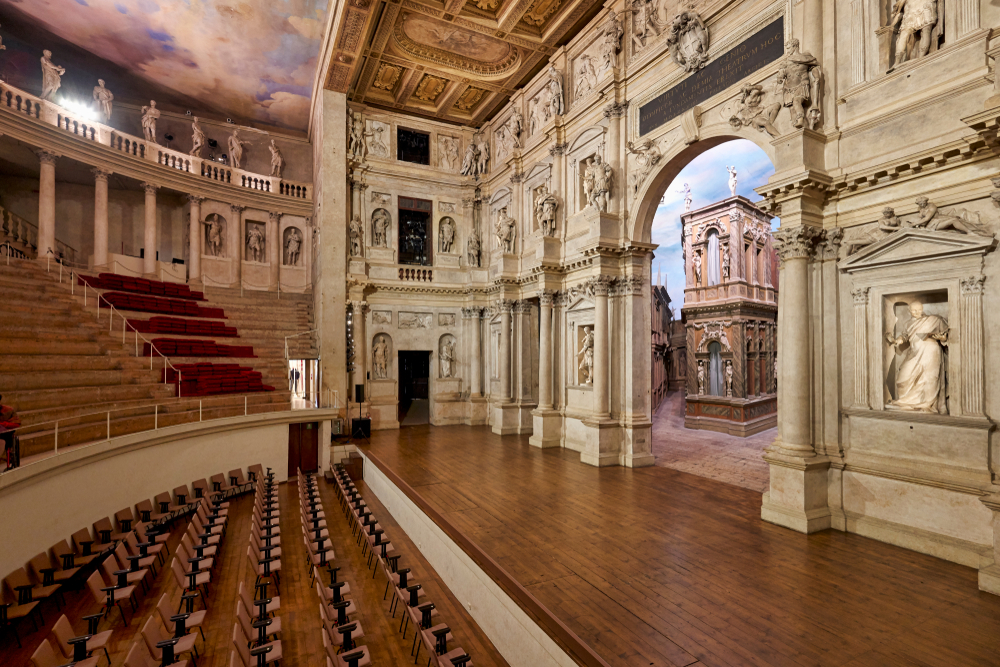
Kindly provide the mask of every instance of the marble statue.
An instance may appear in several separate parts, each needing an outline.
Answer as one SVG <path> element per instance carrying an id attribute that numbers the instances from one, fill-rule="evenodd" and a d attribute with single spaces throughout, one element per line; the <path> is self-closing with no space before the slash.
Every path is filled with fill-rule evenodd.
<path id="1" fill-rule="evenodd" d="M 373 357 L 372 372 L 374 379 L 387 379 L 388 375 L 388 344 L 384 335 L 376 336 L 372 352 Z"/>
<path id="2" fill-rule="evenodd" d="M 898 29 L 895 49 L 894 66 L 902 63 L 908 60 L 912 51 L 915 51 L 914 58 L 926 57 L 932 47 L 936 47 L 933 41 L 941 31 L 938 27 L 939 19 L 939 0 L 897 0 L 893 8 L 893 12 L 889 25 L 894 29 Z M 918 32 L 920 36 L 919 41 L 915 40 Z"/>
<path id="3" fill-rule="evenodd" d="M 440 251 L 443 253 L 451 253 L 455 235 L 455 224 L 451 217 L 446 217 L 441 220 L 439 228 L 440 236 Z"/>
<path id="4" fill-rule="evenodd" d="M 691 189 L 688 183 L 684 183 L 681 188 L 678 192 L 683 193 L 684 197 L 684 212 L 690 212 L 693 199 L 692 200 Z"/>
<path id="5" fill-rule="evenodd" d="M 455 344 L 453 339 L 449 336 L 445 336 L 441 342 L 439 356 L 440 354 L 440 378 L 449 378 L 453 377 L 453 370 L 454 352 Z"/>
<path id="6" fill-rule="evenodd" d="M 729 119 L 730 124 L 736 131 L 743 127 L 752 127 L 760 131 L 765 131 L 773 137 L 777 136 L 778 132 L 765 112 L 766 110 L 763 104 L 763 100 L 765 93 L 761 85 L 747 83 L 742 86 L 738 107 Z"/>
<path id="7" fill-rule="evenodd" d="M 497 144 L 496 158 L 499 162 L 503 162 L 513 149 L 513 142 L 510 136 L 506 125 L 502 125 L 496 129 L 494 136 Z"/>
<path id="8" fill-rule="evenodd" d="M 695 286 L 701 286 L 702 282 L 702 262 L 700 252 L 695 251 L 693 255 L 693 263 L 695 282 Z"/>
<path id="9" fill-rule="evenodd" d="M 230 165 L 237 169 L 241 168 L 244 146 L 249 145 L 249 142 L 241 141 L 238 135 L 240 129 L 236 128 L 230 136 L 228 140 L 228 144 Z"/>
<path id="10" fill-rule="evenodd" d="M 562 74 L 551 64 L 548 70 L 548 86 L 550 94 L 549 108 L 552 116 L 560 116 L 564 114 L 565 110 L 564 84 Z"/>
<path id="11" fill-rule="evenodd" d="M 360 112 L 356 112 L 348 116 L 349 128 L 349 136 L 348 153 L 349 159 L 359 162 L 364 161 L 366 147 L 365 140 L 365 130 L 363 118 Z"/>
<path id="12" fill-rule="evenodd" d="M 225 224 L 216 213 L 208 216 L 205 222 L 207 226 L 207 241 L 206 246 L 207 254 L 212 256 L 221 258 L 225 256 L 224 248 Z"/>
<path id="13" fill-rule="evenodd" d="M 284 163 L 284 159 L 278 147 L 272 138 L 270 142 L 269 149 L 271 153 L 271 176 L 274 177 L 281 178 Z"/>
<path id="14" fill-rule="evenodd" d="M 478 147 L 478 157 L 476 171 L 477 175 L 481 175 L 485 176 L 489 170 L 490 149 L 488 140 L 483 136 L 481 134 L 481 140 Z"/>
<path id="15" fill-rule="evenodd" d="M 730 265 L 731 267 L 730 253 L 728 247 L 723 250 L 722 255 L 722 268 L 721 266 L 722 278 L 724 280 L 728 280 L 730 277 Z"/>
<path id="16" fill-rule="evenodd" d="M 470 266 L 475 267 L 479 267 L 481 258 L 481 244 L 478 232 L 474 232 L 469 236 L 468 245 L 468 261 Z"/>
<path id="17" fill-rule="evenodd" d="M 350 239 L 350 252 L 351 256 L 359 257 L 362 256 L 363 234 L 363 230 L 359 214 L 354 214 L 350 223 L 349 233 Z"/>
<path id="18" fill-rule="evenodd" d="M 580 99 L 592 90 L 597 81 L 597 74 L 592 60 L 589 55 L 584 54 L 579 57 L 575 91 L 575 99 Z"/>
<path id="19" fill-rule="evenodd" d="M 589 326 L 583 327 L 584 335 L 578 356 L 581 360 L 578 367 L 583 377 L 582 384 L 593 385 L 594 357 L 594 336 L 593 327 Z"/>
<path id="20" fill-rule="evenodd" d="M 544 123 L 541 101 L 538 97 L 532 99 L 530 103 L 531 107 L 529 114 L 528 123 L 529 127 L 528 131 L 530 136 L 535 134 L 535 133 Z"/>
<path id="21" fill-rule="evenodd" d="M 521 137 L 524 125 L 524 120 L 523 115 L 518 108 L 514 108 L 511 116 L 505 125 L 509 137 L 511 138 L 514 148 L 522 148 Z"/>
<path id="22" fill-rule="evenodd" d="M 592 167 L 593 161 L 592 158 L 582 162 L 582 173 L 584 197 L 588 206 L 593 205 L 594 179 L 595 173 Z"/>
<path id="23" fill-rule="evenodd" d="M 908 222 L 909 226 L 937 231 L 951 230 L 962 233 L 989 236 L 993 235 L 989 225 L 982 223 L 978 214 L 959 209 L 943 212 L 926 197 L 922 196 L 917 198 L 915 202 L 918 207 L 918 219 Z"/>
<path id="24" fill-rule="evenodd" d="M 635 0 L 634 5 L 635 19 L 634 30 L 632 40 L 636 50 L 645 47 L 650 35 L 659 36 L 666 25 L 660 21 L 658 14 L 658 5 L 656 0 Z"/>
<path id="25" fill-rule="evenodd" d="M 291 227 L 285 241 L 285 264 L 288 266 L 298 266 L 299 262 L 300 250 L 302 242 L 302 238 L 297 228 Z"/>
<path id="26" fill-rule="evenodd" d="M 248 225 L 247 240 L 246 239 L 248 260 L 260 263 L 264 262 L 265 257 L 266 243 L 265 238 L 260 225 Z"/>
<path id="27" fill-rule="evenodd" d="M 793 127 L 802 128 L 806 123 L 806 109 L 813 107 L 819 110 L 821 106 L 822 78 L 822 70 L 817 59 L 808 52 L 800 53 L 798 39 L 792 38 L 786 44 L 786 55 L 778 70 L 776 82 L 776 96 L 780 99 L 769 107 L 768 120 L 773 125 L 781 108 L 786 107 L 790 109 Z M 819 118 L 814 116 L 810 121 L 810 125 L 815 125 Z"/>
<path id="28" fill-rule="evenodd" d="M 65 68 L 55 65 L 52 61 L 52 52 L 49 50 L 43 50 L 43 57 L 40 59 L 42 72 L 42 89 L 41 98 L 45 100 L 53 101 L 55 94 L 61 86 L 61 76 L 65 74 Z"/>
<path id="29" fill-rule="evenodd" d="M 692 9 L 686 9 L 677 14 L 672 20 L 666 40 L 669 49 L 674 62 L 683 68 L 685 72 L 691 72 L 701 68 L 708 62 L 709 32 L 699 14 Z"/>
<path id="30" fill-rule="evenodd" d="M 516 221 L 508 215 L 507 207 L 500 209 L 495 227 L 495 233 L 497 241 L 497 246 L 503 254 L 514 254 L 516 231 Z"/>
<path id="31" fill-rule="evenodd" d="M 585 177 L 585 192 L 588 182 L 592 183 L 588 196 L 588 205 L 593 206 L 602 212 L 607 212 L 610 201 L 613 175 L 613 171 L 610 165 L 604 162 L 599 154 L 588 161 Z"/>
<path id="32" fill-rule="evenodd" d="M 461 175 L 477 177 L 478 155 L 478 147 L 474 137 L 474 139 L 467 148 L 463 161 L 461 171 Z"/>
<path id="33" fill-rule="evenodd" d="M 697 381 L 698 395 L 705 395 L 705 362 L 702 360 L 698 360 L 697 377 Z"/>
<path id="34" fill-rule="evenodd" d="M 725 393 L 725 397 L 733 397 L 733 364 L 731 360 L 726 360 L 724 373 Z"/>
<path id="35" fill-rule="evenodd" d="M 112 108 L 114 96 L 105 86 L 105 81 L 102 79 L 98 79 L 98 86 L 94 87 L 92 94 L 94 103 L 102 120 L 106 124 L 109 120 L 112 113 Z"/>
<path id="36" fill-rule="evenodd" d="M 884 207 L 881 218 L 873 226 L 866 225 L 850 228 L 844 236 L 842 243 L 846 249 L 847 255 L 851 255 L 868 246 L 880 241 L 890 234 L 898 230 L 902 224 L 901 220 L 896 216 L 893 207 Z"/>
<path id="37" fill-rule="evenodd" d="M 662 157 L 659 147 L 651 139 L 646 139 L 638 144 L 629 141 L 625 144 L 627 152 L 636 156 L 635 161 L 638 168 L 629 175 L 629 185 L 633 199 L 637 197 L 642 185 Z"/>
<path id="38" fill-rule="evenodd" d="M 204 131 L 200 128 L 199 118 L 195 116 L 192 120 L 192 149 L 188 155 L 199 157 L 206 138 Z"/>
<path id="39" fill-rule="evenodd" d="M 440 160 L 441 168 L 448 172 L 455 172 L 459 166 L 459 139 L 450 137 L 441 137 L 440 141 L 441 155 Z"/>
<path id="40" fill-rule="evenodd" d="M 382 208 L 378 208 L 372 214 L 372 245 L 375 247 L 388 247 L 388 234 L 391 224 L 391 217 L 388 211 Z"/>
<path id="41" fill-rule="evenodd" d="M 726 169 L 729 174 L 728 183 L 729 188 L 732 196 L 736 196 L 737 178 L 737 170 L 735 166 L 726 166 Z"/>
<path id="42" fill-rule="evenodd" d="M 943 348 L 948 344 L 949 327 L 946 320 L 938 316 L 924 314 L 922 301 L 915 299 L 908 305 L 911 318 L 906 324 L 903 333 L 897 337 L 887 331 L 885 341 L 896 349 L 897 353 L 902 355 L 896 373 L 896 399 L 891 401 L 889 405 L 900 409 L 932 413 L 947 414 L 946 395 L 946 355 Z"/>
<path id="43" fill-rule="evenodd" d="M 371 131 L 363 133 L 366 143 L 367 153 L 376 157 L 389 158 L 389 147 L 383 139 L 383 135 L 386 131 L 388 126 L 384 126 L 384 124 L 379 122 L 373 121 Z"/>
<path id="44" fill-rule="evenodd" d="M 534 209 L 536 221 L 544 236 L 554 236 L 556 229 L 556 214 L 558 203 L 554 195 L 548 192 L 547 186 L 543 184 L 539 188 L 534 201 Z"/>
<path id="45" fill-rule="evenodd" d="M 157 120 L 160 116 L 160 111 L 156 108 L 156 104 L 155 100 L 151 100 L 149 106 L 142 106 L 141 109 L 142 116 L 141 121 L 145 140 L 156 143 L 156 126 Z"/>
<path id="46" fill-rule="evenodd" d="M 621 49 L 621 42 L 624 32 L 621 21 L 613 10 L 609 13 L 609 19 L 603 33 L 603 40 L 601 46 L 602 70 L 613 69 L 618 68 L 618 54 Z"/>

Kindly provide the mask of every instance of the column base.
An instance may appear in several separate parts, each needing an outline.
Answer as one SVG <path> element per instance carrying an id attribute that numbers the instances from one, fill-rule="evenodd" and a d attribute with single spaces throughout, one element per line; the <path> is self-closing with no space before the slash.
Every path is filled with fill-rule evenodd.
<path id="1" fill-rule="evenodd" d="M 583 426 L 587 429 L 585 445 L 579 457 L 582 463 L 599 467 L 616 466 L 621 464 L 622 430 L 618 421 L 607 418 L 589 418 L 582 421 Z"/>
<path id="2" fill-rule="evenodd" d="M 471 425 L 487 425 L 489 422 L 489 404 L 487 398 L 480 396 L 470 397 L 467 406 L 467 416 L 464 423 Z"/>
<path id="3" fill-rule="evenodd" d="M 652 428 L 652 423 L 647 421 L 639 421 L 631 423 L 626 423 L 623 433 L 623 451 L 621 459 L 621 465 L 633 468 L 651 466 L 655 464 L 655 458 L 651 452 Z"/>
<path id="4" fill-rule="evenodd" d="M 511 435 L 520 433 L 520 406 L 514 403 L 497 403 L 492 406 L 493 419 L 492 432 L 499 435 Z"/>
<path id="5" fill-rule="evenodd" d="M 766 521 L 807 534 L 831 528 L 832 516 L 828 501 L 828 480 L 829 460 L 814 455 L 809 458 L 802 458 L 781 453 L 780 446 L 777 442 L 766 450 L 764 457 L 769 465 L 769 491 L 763 494 L 761 518 Z"/>
<path id="6" fill-rule="evenodd" d="M 1000 595 L 1000 564 L 995 563 L 978 571 L 978 584 L 979 590 L 996 595 Z"/>
<path id="7" fill-rule="evenodd" d="M 537 409 L 532 412 L 533 430 L 528 444 L 540 448 L 549 448 L 560 447 L 562 443 L 562 416 L 558 411 L 551 409 Z"/>

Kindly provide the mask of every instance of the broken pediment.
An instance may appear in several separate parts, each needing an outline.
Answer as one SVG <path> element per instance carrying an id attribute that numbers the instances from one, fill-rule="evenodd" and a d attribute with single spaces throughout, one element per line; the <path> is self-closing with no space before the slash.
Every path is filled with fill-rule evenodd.
<path id="1" fill-rule="evenodd" d="M 997 242 L 994 236 L 982 236 L 951 231 L 936 231 L 918 228 L 902 228 L 839 263 L 840 271 L 851 273 L 890 266 L 916 263 L 974 255 L 983 255 L 996 247 Z"/>

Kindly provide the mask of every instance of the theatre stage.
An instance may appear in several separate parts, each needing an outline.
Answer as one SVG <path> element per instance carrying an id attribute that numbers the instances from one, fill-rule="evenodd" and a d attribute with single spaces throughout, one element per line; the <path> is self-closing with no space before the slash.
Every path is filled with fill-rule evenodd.
<path id="1" fill-rule="evenodd" d="M 1000 598 L 979 591 L 973 569 L 855 535 L 830 530 L 806 536 L 760 520 L 760 493 L 666 468 L 595 468 L 581 464 L 575 451 L 530 448 L 527 437 L 493 435 L 486 427 L 416 427 L 374 433 L 371 444 L 360 447 L 378 458 L 502 566 L 611 665 L 849 665 L 994 666 L 1000 664 Z"/>

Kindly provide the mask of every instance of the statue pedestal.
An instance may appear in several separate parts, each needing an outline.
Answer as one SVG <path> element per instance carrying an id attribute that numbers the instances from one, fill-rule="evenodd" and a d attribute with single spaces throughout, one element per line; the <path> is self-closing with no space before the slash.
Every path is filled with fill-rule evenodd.
<path id="1" fill-rule="evenodd" d="M 457 255 L 440 253 L 435 256 L 434 261 L 437 266 L 452 268 L 458 268 L 460 265 L 460 257 Z"/>
<path id="2" fill-rule="evenodd" d="M 553 265 L 557 264 L 561 261 L 563 240 L 556 237 L 538 236 L 535 251 L 536 258 L 541 265 Z"/>
<path id="3" fill-rule="evenodd" d="M 825 160 L 826 138 L 822 133 L 817 131 L 802 128 L 773 139 L 771 143 L 775 148 L 775 164 L 788 165 L 787 169 L 770 177 L 769 183 L 779 182 L 784 178 L 793 174 L 798 174 L 807 169 L 821 172 L 825 170 Z"/>
<path id="4" fill-rule="evenodd" d="M 490 278 L 506 278 L 515 279 L 520 269 L 520 261 L 518 256 L 513 254 L 501 254 L 499 255 L 494 255 L 494 260 L 490 272 Z"/>
<path id="5" fill-rule="evenodd" d="M 437 425 L 459 424 L 463 422 L 465 414 L 465 407 L 461 397 L 462 382 L 461 378 L 438 378 L 433 380 L 433 395 L 430 404 L 430 424 Z"/>
<path id="6" fill-rule="evenodd" d="M 594 418 L 582 419 L 582 425 L 585 430 L 585 443 L 580 455 L 581 462 L 590 465 L 599 467 L 620 465 L 621 461 L 622 441 L 622 430 L 618 421 L 608 418 Z"/>
<path id="7" fill-rule="evenodd" d="M 364 258 L 353 257 L 349 260 L 348 267 L 348 274 L 367 275 L 367 266 Z"/>
<path id="8" fill-rule="evenodd" d="M 567 220 L 567 229 L 572 230 L 586 227 L 587 233 L 582 242 L 581 249 L 605 245 L 613 245 L 617 246 L 619 233 L 619 221 L 616 215 L 599 211 L 596 207 L 589 206 Z"/>
<path id="9" fill-rule="evenodd" d="M 371 247 L 367 249 L 369 261 L 375 262 L 396 263 L 396 252 L 393 248 L 375 247 Z"/>

